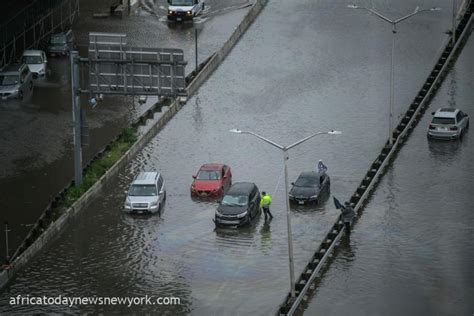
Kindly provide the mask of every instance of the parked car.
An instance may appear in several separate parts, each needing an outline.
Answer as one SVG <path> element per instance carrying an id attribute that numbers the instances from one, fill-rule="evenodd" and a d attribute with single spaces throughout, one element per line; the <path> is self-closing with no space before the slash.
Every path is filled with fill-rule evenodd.
<path id="1" fill-rule="evenodd" d="M 231 168 L 224 164 L 213 163 L 209 163 L 201 166 L 197 174 L 193 176 L 194 180 L 191 186 L 191 195 L 194 197 L 211 197 L 222 196 L 225 192 L 232 184 L 232 177 Z"/>
<path id="2" fill-rule="evenodd" d="M 67 30 L 69 31 L 53 34 L 50 38 L 47 50 L 50 55 L 69 55 L 69 53 L 75 49 L 74 38 L 72 30 Z"/>
<path id="3" fill-rule="evenodd" d="M 254 183 L 244 182 L 239 182 L 233 184 L 223 198 L 215 213 L 215 222 L 216 226 L 241 226 L 249 224 L 260 214 L 260 193 L 257 187 Z"/>
<path id="4" fill-rule="evenodd" d="M 330 191 L 330 178 L 325 172 L 321 173 L 313 171 L 309 172 L 302 172 L 298 177 L 296 182 L 291 183 L 292 187 L 289 193 L 289 201 L 300 204 L 317 203 L 319 202 L 324 194 L 328 194 Z"/>
<path id="5" fill-rule="evenodd" d="M 432 113 L 433 117 L 428 128 L 427 136 L 430 138 L 445 139 L 452 139 L 461 138 L 469 126 L 469 116 L 458 109 L 448 108 L 441 108 Z"/>
<path id="6" fill-rule="evenodd" d="M 6 66 L 0 70 L 0 98 L 3 100 L 14 98 L 23 99 L 25 92 L 33 90 L 33 77 L 26 64 L 12 64 L 7 66 Z"/>
<path id="7" fill-rule="evenodd" d="M 129 189 L 126 193 L 127 194 L 124 208 L 125 212 L 130 213 L 142 214 L 143 213 L 155 213 L 160 211 L 166 197 L 165 184 L 161 174 L 157 172 L 140 172 L 134 179 Z"/>
<path id="8" fill-rule="evenodd" d="M 47 58 L 45 52 L 41 50 L 24 50 L 22 57 L 22 62 L 26 64 L 33 75 L 33 78 L 44 77 L 46 73 Z"/>

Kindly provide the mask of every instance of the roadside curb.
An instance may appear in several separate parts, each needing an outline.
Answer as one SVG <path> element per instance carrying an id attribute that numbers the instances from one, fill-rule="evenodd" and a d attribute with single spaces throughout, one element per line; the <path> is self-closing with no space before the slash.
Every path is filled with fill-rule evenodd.
<path id="1" fill-rule="evenodd" d="M 69 222 L 80 211 L 100 192 L 103 186 L 133 159 L 139 151 L 141 151 L 174 116 L 185 104 L 178 99 L 172 102 L 169 106 L 168 110 L 149 128 L 138 139 L 131 147 L 114 165 L 110 167 L 100 179 L 91 187 L 68 209 L 55 221 L 48 226 L 26 250 L 13 260 L 11 268 L 0 272 L 0 289 L 7 285 L 22 268 L 46 245 L 56 237 Z M 264 7 L 268 0 L 256 0 L 255 3 L 235 30 L 230 37 L 216 53 L 214 53 L 202 69 L 187 86 L 188 97 L 192 96 L 222 62 L 259 14 Z"/>

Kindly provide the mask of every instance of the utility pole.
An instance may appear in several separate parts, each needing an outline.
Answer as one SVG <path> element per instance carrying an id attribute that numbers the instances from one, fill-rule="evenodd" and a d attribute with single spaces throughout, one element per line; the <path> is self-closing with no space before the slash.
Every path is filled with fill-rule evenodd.
<path id="1" fill-rule="evenodd" d="M 74 180 L 76 188 L 82 184 L 82 153 L 81 130 L 82 123 L 81 122 L 81 110 L 79 93 L 80 88 L 79 83 L 79 55 L 77 51 L 72 51 L 70 55 L 71 69 L 71 81 L 72 103 L 73 134 L 74 152 L 74 164 L 75 176 Z"/>
<path id="2" fill-rule="evenodd" d="M 195 72 L 197 76 L 198 70 L 198 30 L 196 26 L 194 27 L 195 41 Z"/>
<path id="3" fill-rule="evenodd" d="M 10 264 L 9 249 L 8 231 L 9 232 L 8 226 L 8 222 L 6 221 L 4 222 L 5 228 L 6 246 L 6 265 L 8 265 Z"/>

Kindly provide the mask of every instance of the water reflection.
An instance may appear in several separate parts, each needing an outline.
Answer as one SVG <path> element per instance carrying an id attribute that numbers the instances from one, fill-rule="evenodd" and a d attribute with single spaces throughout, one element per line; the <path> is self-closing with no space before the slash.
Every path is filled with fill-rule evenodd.
<path id="1" fill-rule="evenodd" d="M 431 139 L 427 141 L 430 154 L 430 157 L 434 158 L 440 162 L 447 163 L 452 163 L 461 150 L 462 144 L 462 140 L 441 140 Z M 466 135 L 463 137 L 466 138 Z"/>

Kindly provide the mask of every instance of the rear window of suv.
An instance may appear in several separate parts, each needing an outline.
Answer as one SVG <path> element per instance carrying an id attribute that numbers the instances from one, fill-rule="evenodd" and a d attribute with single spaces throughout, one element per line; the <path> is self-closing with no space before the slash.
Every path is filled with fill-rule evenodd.
<path id="1" fill-rule="evenodd" d="M 455 123 L 455 119 L 453 118 L 447 118 L 437 117 L 433 117 L 432 122 L 432 124 L 452 125 L 456 124 Z"/>

